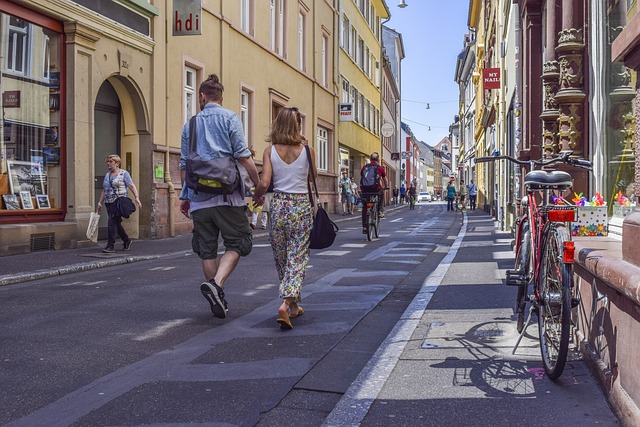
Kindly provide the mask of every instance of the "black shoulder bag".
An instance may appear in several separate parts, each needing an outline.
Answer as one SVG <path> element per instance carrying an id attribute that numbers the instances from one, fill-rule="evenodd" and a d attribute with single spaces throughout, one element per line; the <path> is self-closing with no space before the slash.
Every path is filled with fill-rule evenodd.
<path id="1" fill-rule="evenodd" d="M 310 249 L 324 249 L 330 247 L 333 243 L 339 230 L 338 226 L 331 220 L 319 201 L 319 195 L 315 179 L 315 175 L 311 169 L 313 164 L 308 146 L 305 146 L 305 148 L 309 165 L 309 171 L 312 179 L 316 197 L 318 204 L 316 213 L 314 218 L 312 231 L 310 237 Z M 311 189 L 309 190 L 310 201 L 312 208 L 314 205 L 313 195 Z"/>

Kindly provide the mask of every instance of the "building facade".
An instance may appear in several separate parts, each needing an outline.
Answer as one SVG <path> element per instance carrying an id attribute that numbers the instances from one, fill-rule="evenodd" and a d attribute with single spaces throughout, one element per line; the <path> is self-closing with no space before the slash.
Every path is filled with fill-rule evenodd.
<path id="1" fill-rule="evenodd" d="M 573 314 L 575 341 L 625 425 L 637 425 L 640 421 L 640 379 L 633 356 L 639 351 L 636 337 L 640 329 L 637 313 L 640 308 L 639 290 L 640 256 L 635 244 L 640 234 L 640 214 L 637 210 L 640 162 L 636 149 L 638 112 L 637 72 L 640 67 L 639 49 L 640 17 L 636 1 L 593 2 L 582 0 L 522 0 L 515 2 L 500 0 L 474 1 L 470 2 L 469 27 L 476 31 L 474 85 L 480 102 L 476 102 L 475 156 L 489 155 L 496 151 L 513 155 L 521 160 L 549 158 L 570 150 L 575 157 L 589 159 L 593 164 L 592 172 L 560 166 L 573 176 L 573 187 L 564 197 L 570 200 L 580 192 L 590 199 L 599 194 L 606 202 L 607 237 L 575 237 L 576 255 L 573 293 L 581 301 Z M 484 198 L 489 211 L 499 220 L 501 206 L 517 215 L 525 168 L 510 168 L 499 164 L 476 164 L 480 207 Z M 485 69 L 500 69 L 502 78 L 500 89 L 491 93 L 481 87 L 481 78 Z M 504 185 L 499 182 L 502 175 L 508 179 Z M 507 213 L 504 226 L 510 222 Z"/>
<path id="2" fill-rule="evenodd" d="M 382 99 L 381 94 L 382 72 L 382 20 L 390 18 L 390 12 L 384 0 L 356 0 L 340 2 L 340 46 L 339 50 L 340 96 L 341 109 L 338 133 L 339 153 L 339 168 L 348 171 L 349 176 L 354 177 L 356 182 L 360 182 L 360 170 L 368 161 L 370 154 L 374 152 L 382 153 L 381 127 L 382 115 Z"/>
<path id="3" fill-rule="evenodd" d="M 272 1 L 204 2 L 195 9 L 173 10 L 180 2 L 126 0 L 0 0 L 2 121 L 0 144 L 0 193 L 4 198 L 0 214 L 0 255 L 47 249 L 61 249 L 94 244 L 85 237 L 89 218 L 101 193 L 107 155 L 117 153 L 139 189 L 143 207 L 124 223 L 132 238 L 162 238 L 191 232 L 190 220 L 178 214 L 180 136 L 183 125 L 198 111 L 198 86 L 209 74 L 216 73 L 225 87 L 223 106 L 239 113 L 249 146 L 257 153 L 256 162 L 260 168 L 271 123 L 282 107 L 298 106 L 303 118 L 303 133 L 317 153 L 321 199 L 327 209 L 333 209 L 336 176 L 339 169 L 337 137 L 340 86 L 338 62 L 339 11 L 331 1 Z M 101 216 L 100 237 L 106 236 L 106 215 Z M 379 110 L 380 96 L 375 97 Z"/>
<path id="4" fill-rule="evenodd" d="M 153 140 L 152 100 L 153 96 L 153 54 L 155 43 L 152 33 L 152 22 L 159 12 L 158 8 L 146 2 L 64 1 L 2 1 L 0 7 L 2 120 L 0 144 L 0 191 L 4 202 L 0 214 L 0 254 L 21 253 L 37 250 L 71 248 L 86 242 L 86 231 L 90 215 L 102 190 L 102 179 L 106 171 L 104 162 L 107 154 L 119 153 L 123 159 L 122 167 L 128 170 L 139 188 L 150 189 L 152 180 L 150 166 L 143 161 L 152 152 Z M 150 209 L 144 209 L 131 217 L 126 226 L 130 236 L 136 238 L 150 236 Z M 143 190 L 140 195 L 144 207 L 151 205 L 151 192 Z"/>

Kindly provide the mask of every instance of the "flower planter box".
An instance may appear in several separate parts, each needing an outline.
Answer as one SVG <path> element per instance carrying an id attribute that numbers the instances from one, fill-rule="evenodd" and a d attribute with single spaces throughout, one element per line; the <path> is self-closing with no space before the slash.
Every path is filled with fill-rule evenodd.
<path id="1" fill-rule="evenodd" d="M 576 220 L 572 224 L 572 236 L 608 236 L 608 225 L 607 206 L 577 206 Z"/>
<path id="2" fill-rule="evenodd" d="M 629 206 L 625 206 L 615 205 L 613 207 L 613 217 L 623 218 L 635 211 L 637 205 L 633 204 Z"/>

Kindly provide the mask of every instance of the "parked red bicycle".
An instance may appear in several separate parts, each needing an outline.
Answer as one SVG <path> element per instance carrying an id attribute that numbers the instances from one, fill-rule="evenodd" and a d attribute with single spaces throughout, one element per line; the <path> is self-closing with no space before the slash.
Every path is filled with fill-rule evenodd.
<path id="1" fill-rule="evenodd" d="M 524 212 L 516 221 L 515 243 L 516 261 L 514 270 L 508 270 L 506 276 L 506 285 L 518 286 L 515 311 L 517 322 L 517 329 L 520 334 L 513 351 L 517 348 L 535 312 L 538 319 L 541 353 L 546 373 L 553 380 L 557 379 L 562 373 L 566 363 L 570 338 L 571 320 L 571 309 L 579 304 L 579 299 L 572 295 L 573 283 L 574 242 L 572 242 L 569 224 L 575 220 L 575 208 L 570 205 L 555 205 L 551 203 L 551 190 L 564 191 L 572 186 L 571 174 L 563 171 L 534 170 L 536 166 L 541 167 L 558 163 L 562 163 L 590 170 L 592 165 L 590 161 L 570 157 L 573 152 L 564 152 L 558 157 L 548 160 L 534 161 L 523 161 L 504 155 L 476 158 L 476 162 L 486 162 L 498 160 L 507 160 L 520 165 L 529 166 L 530 171 L 525 175 L 524 184 L 527 195 L 522 201 Z M 524 316 L 527 303 L 531 303 L 529 313 L 525 323 Z M 529 289 L 534 291 L 529 295 Z"/>

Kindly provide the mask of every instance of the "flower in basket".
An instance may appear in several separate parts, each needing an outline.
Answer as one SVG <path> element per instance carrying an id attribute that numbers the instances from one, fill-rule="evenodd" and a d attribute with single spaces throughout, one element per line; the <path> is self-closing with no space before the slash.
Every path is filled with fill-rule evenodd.
<path id="1" fill-rule="evenodd" d="M 604 206 L 607 204 L 606 203 L 598 191 L 596 194 L 592 199 L 590 203 L 590 206 Z"/>
<path id="2" fill-rule="evenodd" d="M 559 196 L 552 195 L 552 201 L 554 205 L 563 205 L 564 203 L 562 197 L 557 197 Z"/>
<path id="3" fill-rule="evenodd" d="M 578 194 L 574 192 L 574 197 L 572 200 L 576 206 L 585 206 L 587 202 L 586 196 L 585 198 L 583 195 L 583 193 Z"/>
<path id="4" fill-rule="evenodd" d="M 622 206 L 630 206 L 630 203 L 628 198 L 622 194 L 622 191 L 619 191 L 616 196 L 616 199 L 619 205 Z"/>

